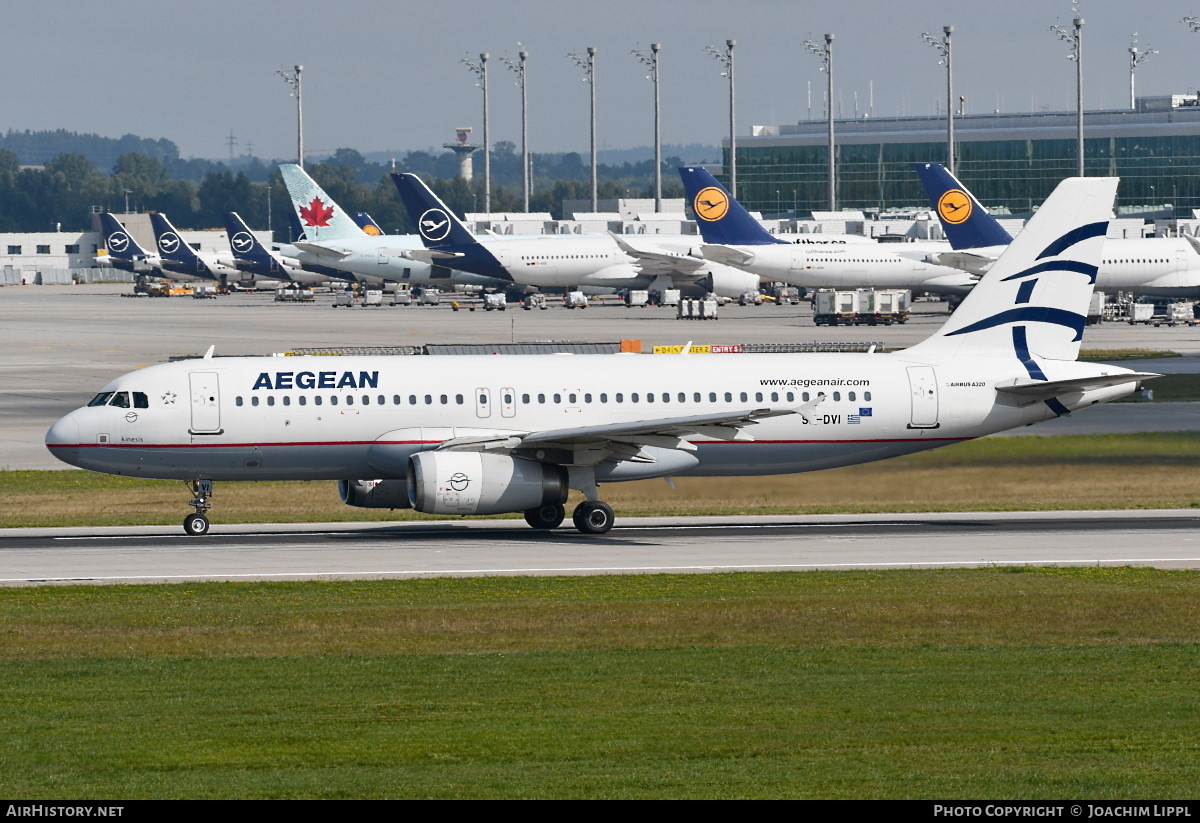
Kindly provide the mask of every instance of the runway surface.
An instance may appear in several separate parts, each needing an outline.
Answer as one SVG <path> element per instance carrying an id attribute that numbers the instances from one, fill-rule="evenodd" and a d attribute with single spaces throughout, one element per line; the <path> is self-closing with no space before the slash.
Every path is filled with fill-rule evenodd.
<path id="1" fill-rule="evenodd" d="M 619 518 L 617 528 L 602 537 L 585 536 L 571 529 L 536 533 L 520 521 L 460 521 L 381 524 L 281 524 L 258 526 L 216 525 L 206 537 L 187 537 L 180 527 L 145 527 L 0 530 L 0 586 L 82 583 L 171 583 L 187 581 L 366 579 L 509 575 L 533 576 L 787 570 L 921 568 L 1026 565 L 1047 566 L 1150 566 L 1160 568 L 1200 568 L 1200 510 L 1048 512 L 684 518 Z"/>

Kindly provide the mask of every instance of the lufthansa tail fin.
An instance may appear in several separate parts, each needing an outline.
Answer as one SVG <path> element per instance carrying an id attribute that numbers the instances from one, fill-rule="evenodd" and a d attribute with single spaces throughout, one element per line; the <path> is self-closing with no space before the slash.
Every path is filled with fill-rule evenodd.
<path id="1" fill-rule="evenodd" d="M 951 246 L 955 251 L 1008 245 L 1012 240 L 1011 235 L 982 207 L 974 196 L 940 163 L 915 163 L 914 167 Z"/>
<path id="2" fill-rule="evenodd" d="M 353 212 L 352 218 L 365 234 L 372 236 L 384 236 L 383 230 L 371 216 L 365 212 Z"/>
<path id="3" fill-rule="evenodd" d="M 770 234 L 705 168 L 698 166 L 687 166 L 678 168 L 686 194 L 691 205 L 704 242 L 712 244 L 737 245 L 755 245 L 780 244 L 785 242 Z"/>
<path id="4" fill-rule="evenodd" d="M 936 334 L 906 351 L 916 356 L 1014 356 L 1025 365 L 1031 379 L 1045 380 L 1037 360 L 1076 360 L 1117 189 L 1118 178 L 1068 178 L 1060 183 L 1018 236 L 1013 240 Z"/>
<path id="5" fill-rule="evenodd" d="M 232 253 L 236 259 L 257 263 L 266 263 L 273 262 L 271 255 L 236 212 L 227 212 L 225 216 L 225 223 Z"/>
<path id="6" fill-rule="evenodd" d="M 292 203 L 292 210 L 297 216 L 302 230 L 307 240 L 314 242 L 337 241 L 362 237 L 362 230 L 338 204 L 299 166 L 294 164 L 281 164 L 280 170 Z"/>
<path id="7" fill-rule="evenodd" d="M 178 232 L 170 222 L 165 213 L 157 212 L 151 212 L 150 219 L 155 234 L 157 247 L 162 258 L 201 271 L 205 270 L 193 248 L 183 241 Z"/>
<path id="8" fill-rule="evenodd" d="M 453 246 L 466 246 L 475 244 L 479 241 L 417 175 L 410 173 L 393 173 L 391 175 L 402 201 L 427 248 L 436 249 Z"/>
<path id="9" fill-rule="evenodd" d="M 108 254 L 117 259 L 130 261 L 148 258 L 150 254 L 144 249 L 112 213 L 101 213 L 100 218 L 102 234 L 105 248 Z"/>

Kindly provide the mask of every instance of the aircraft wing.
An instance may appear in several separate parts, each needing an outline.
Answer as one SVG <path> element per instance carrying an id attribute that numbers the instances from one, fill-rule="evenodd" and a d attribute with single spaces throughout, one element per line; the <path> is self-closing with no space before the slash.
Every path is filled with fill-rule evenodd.
<path id="1" fill-rule="evenodd" d="M 634 462 L 655 462 L 655 458 L 644 451 L 644 447 L 693 451 L 697 447 L 685 439 L 690 436 L 706 436 L 721 440 L 749 441 L 754 439 L 744 429 L 764 419 L 792 414 L 806 414 L 825 400 L 822 394 L 800 406 L 780 408 L 746 408 L 710 414 L 546 430 L 537 432 L 500 432 L 495 435 L 470 436 L 451 439 L 440 445 L 439 450 L 495 451 L 511 453 L 534 449 L 550 452 L 558 451 L 562 458 L 558 462 L 574 465 L 592 465 L 607 460 L 628 460 Z"/>
<path id="2" fill-rule="evenodd" d="M 673 274 L 687 276 L 696 276 L 710 262 L 683 252 L 677 252 L 655 245 L 636 245 L 623 236 L 609 232 L 622 251 L 634 258 L 641 269 L 649 274 Z"/>
<path id="3" fill-rule="evenodd" d="M 754 260 L 754 255 L 737 247 L 718 244 L 703 244 L 701 250 L 707 260 L 737 267 L 750 264 Z"/>
<path id="4" fill-rule="evenodd" d="M 986 272 L 995 261 L 997 257 L 977 253 L 972 251 L 957 252 L 953 251 L 931 252 L 924 257 L 925 261 L 934 265 L 945 266 L 980 275 Z"/>
<path id="5" fill-rule="evenodd" d="M 350 255 L 353 252 L 343 249 L 337 249 L 321 244 L 302 241 L 298 241 L 291 244 L 296 248 L 309 253 L 321 256 L 332 257 L 340 260 Z"/>
<path id="6" fill-rule="evenodd" d="M 1132 382 L 1137 382 L 1163 376 L 1156 373 L 1146 373 L 1127 372 L 1110 375 L 1104 375 L 1055 381 L 1044 381 L 1021 379 L 1005 385 L 996 385 L 997 391 L 1015 395 L 1023 399 L 1034 401 L 1072 392 L 1101 388 Z"/>
<path id="7" fill-rule="evenodd" d="M 466 256 L 464 252 L 448 252 L 422 248 L 420 249 L 407 249 L 397 250 L 398 256 L 413 260 L 432 264 L 445 262 L 445 261 Z"/>

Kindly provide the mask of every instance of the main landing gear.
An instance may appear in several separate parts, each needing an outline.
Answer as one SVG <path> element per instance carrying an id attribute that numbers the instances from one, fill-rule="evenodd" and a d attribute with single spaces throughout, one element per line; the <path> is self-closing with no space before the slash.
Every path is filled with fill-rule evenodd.
<path id="1" fill-rule="evenodd" d="M 614 526 L 615 517 L 612 508 L 602 501 L 583 501 L 575 509 L 572 516 L 575 527 L 581 532 L 587 534 L 605 534 Z M 565 518 L 565 508 L 560 504 L 546 504 L 523 512 L 526 522 L 533 528 L 539 530 L 550 530 L 559 527 Z"/>
<path id="2" fill-rule="evenodd" d="M 185 481 L 186 485 L 193 494 L 193 498 L 188 505 L 195 506 L 196 512 L 185 517 L 183 524 L 184 532 L 192 537 L 206 534 L 209 530 L 210 524 L 205 514 L 212 506 L 208 501 L 212 494 L 212 480 L 199 478 L 194 481 Z"/>
<path id="3" fill-rule="evenodd" d="M 612 508 L 606 503 L 596 500 L 585 500 L 578 505 L 574 511 L 573 516 L 573 523 L 579 531 L 586 534 L 605 534 L 613 527 L 615 518 Z"/>

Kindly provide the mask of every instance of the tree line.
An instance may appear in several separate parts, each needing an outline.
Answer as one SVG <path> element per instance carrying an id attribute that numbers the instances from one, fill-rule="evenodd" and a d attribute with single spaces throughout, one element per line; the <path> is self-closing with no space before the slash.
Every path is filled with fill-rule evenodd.
<path id="1" fill-rule="evenodd" d="M 92 211 L 156 211 L 165 213 L 179 228 L 223 228 L 223 213 L 236 210 L 254 229 L 273 228 L 282 239 L 290 203 L 276 162 L 265 163 L 257 158 L 241 158 L 231 165 L 209 160 L 182 160 L 171 141 L 150 141 L 127 136 L 119 141 L 97 137 L 97 149 L 86 143 L 81 147 L 103 156 L 114 144 L 135 150 L 120 153 L 106 169 L 82 151 L 61 151 L 47 157 L 38 165 L 21 165 L 31 158 L 32 133 L 7 133 L 0 144 L 0 232 L 89 231 Z M 352 148 L 341 148 L 323 162 L 306 164 L 306 171 L 345 209 L 368 212 L 388 233 L 410 233 L 415 230 L 389 177 L 393 161 L 371 161 Z M 530 210 L 561 218 L 561 201 L 591 199 L 590 169 L 579 153 L 533 154 Z M 411 151 L 395 158 L 395 170 L 418 173 L 457 214 L 484 210 L 483 159 L 475 154 L 475 179 L 469 183 L 457 178 L 458 161 L 453 154 Z M 522 212 L 521 155 L 512 142 L 502 141 L 491 147 L 491 211 Z M 598 195 L 601 199 L 654 197 L 654 163 L 649 161 L 597 166 Z M 664 160 L 663 197 L 683 197 L 682 186 L 669 171 L 683 162 L 675 156 Z M 68 145 L 71 133 L 55 133 L 47 145 Z"/>

